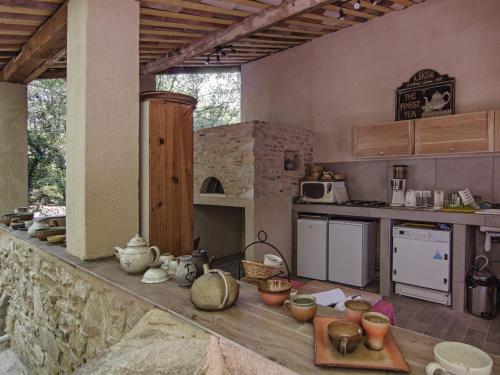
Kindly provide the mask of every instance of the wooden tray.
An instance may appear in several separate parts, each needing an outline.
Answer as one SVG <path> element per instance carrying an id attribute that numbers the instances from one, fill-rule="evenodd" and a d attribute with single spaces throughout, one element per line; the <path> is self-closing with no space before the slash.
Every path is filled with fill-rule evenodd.
<path id="1" fill-rule="evenodd" d="M 323 366 L 364 369 L 397 371 L 409 373 L 411 371 L 390 332 L 386 335 L 384 343 L 384 348 L 380 351 L 369 350 L 362 341 L 353 353 L 342 355 L 336 351 L 331 344 L 327 332 L 327 328 L 328 324 L 334 321 L 343 319 L 336 317 L 315 317 L 313 322 L 314 326 L 315 356 L 315 364 L 318 366 Z"/>

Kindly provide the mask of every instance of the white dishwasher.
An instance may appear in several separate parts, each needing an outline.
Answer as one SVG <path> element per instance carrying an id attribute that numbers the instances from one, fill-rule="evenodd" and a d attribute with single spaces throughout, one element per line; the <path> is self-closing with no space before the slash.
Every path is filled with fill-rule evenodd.
<path id="1" fill-rule="evenodd" d="M 447 305 L 451 305 L 451 295 L 450 290 L 451 280 L 450 276 L 451 254 L 451 232 L 442 230 L 418 228 L 409 226 L 394 226 L 393 230 L 392 269 L 392 279 L 396 284 L 396 293 Z"/>
<path id="2" fill-rule="evenodd" d="M 327 263 L 328 219 L 324 216 L 302 216 L 298 218 L 297 227 L 297 275 L 303 277 L 314 279 L 323 280 L 327 280 Z"/>

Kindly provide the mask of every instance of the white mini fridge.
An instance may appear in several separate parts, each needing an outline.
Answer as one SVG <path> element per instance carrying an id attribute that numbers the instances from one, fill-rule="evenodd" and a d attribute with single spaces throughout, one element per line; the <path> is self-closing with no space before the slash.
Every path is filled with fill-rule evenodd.
<path id="1" fill-rule="evenodd" d="M 328 222 L 327 217 L 315 216 L 305 216 L 299 218 L 297 224 L 297 276 L 320 280 L 327 280 L 327 260 Z"/>
<path id="2" fill-rule="evenodd" d="M 344 284 L 360 287 L 364 287 L 371 282 L 375 274 L 376 238 L 376 223 L 360 221 L 334 220 L 329 222 L 328 270 L 328 280 Z"/>

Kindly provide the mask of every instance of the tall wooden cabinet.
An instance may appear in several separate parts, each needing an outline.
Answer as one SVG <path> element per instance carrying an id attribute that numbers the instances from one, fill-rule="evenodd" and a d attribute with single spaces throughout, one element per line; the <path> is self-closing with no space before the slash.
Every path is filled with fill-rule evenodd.
<path id="1" fill-rule="evenodd" d="M 150 245 L 156 245 L 164 252 L 169 252 L 177 256 L 191 253 L 193 249 L 193 114 L 196 104 L 196 99 L 186 95 L 164 92 L 146 92 L 141 94 L 140 157 L 140 217 L 142 235 L 149 241 Z"/>

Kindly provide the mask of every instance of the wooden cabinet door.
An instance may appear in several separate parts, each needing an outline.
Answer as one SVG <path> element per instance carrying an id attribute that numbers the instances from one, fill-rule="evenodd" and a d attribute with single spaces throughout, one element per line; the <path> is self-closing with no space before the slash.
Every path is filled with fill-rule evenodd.
<path id="1" fill-rule="evenodd" d="M 353 135 L 353 157 L 377 157 L 400 156 L 407 156 L 413 154 L 414 140 L 414 136 L 413 121 L 399 121 L 397 122 L 384 123 L 362 126 L 358 126 L 354 128 Z"/>
<path id="2" fill-rule="evenodd" d="M 149 230 L 150 244 L 158 246 L 163 252 L 170 252 L 177 256 L 191 253 L 193 249 L 193 110 L 189 105 L 159 100 L 152 100 L 150 106 L 149 141 L 149 204 L 150 208 L 149 219 Z"/>
<path id="3" fill-rule="evenodd" d="M 493 111 L 478 112 L 456 115 L 419 119 L 415 120 L 415 155 L 459 153 L 486 152 L 494 150 L 494 136 Z"/>

